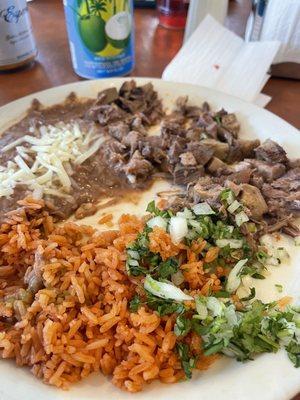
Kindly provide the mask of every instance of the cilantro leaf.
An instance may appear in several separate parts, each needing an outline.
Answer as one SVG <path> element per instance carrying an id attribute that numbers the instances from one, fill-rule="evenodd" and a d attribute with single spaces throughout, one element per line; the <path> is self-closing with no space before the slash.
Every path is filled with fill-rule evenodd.
<path id="1" fill-rule="evenodd" d="M 192 325 L 191 320 L 186 318 L 182 315 L 179 315 L 176 320 L 176 322 L 174 328 L 174 332 L 176 336 L 186 336 L 189 332 L 191 329 Z"/>
<path id="2" fill-rule="evenodd" d="M 195 358 L 191 357 L 190 352 L 189 346 L 185 343 L 178 343 L 176 347 L 179 357 L 180 358 L 182 367 L 185 373 L 187 379 L 191 379 L 192 375 L 192 369 L 196 367 L 196 362 Z"/>
<path id="3" fill-rule="evenodd" d="M 165 261 L 160 263 L 157 270 L 157 274 L 159 278 L 163 279 L 167 279 L 171 277 L 171 275 L 172 275 L 178 271 L 178 268 L 179 264 L 178 260 L 173 257 L 171 257 Z"/>
<path id="4" fill-rule="evenodd" d="M 242 301 L 248 301 L 254 298 L 256 294 L 256 291 L 254 287 L 253 287 L 251 288 L 250 289 L 250 294 L 247 296 L 240 299 Z"/>
<path id="5" fill-rule="evenodd" d="M 139 308 L 142 304 L 142 302 L 139 296 L 137 295 L 135 295 L 132 299 L 129 304 L 129 308 L 131 312 L 137 312 Z"/>

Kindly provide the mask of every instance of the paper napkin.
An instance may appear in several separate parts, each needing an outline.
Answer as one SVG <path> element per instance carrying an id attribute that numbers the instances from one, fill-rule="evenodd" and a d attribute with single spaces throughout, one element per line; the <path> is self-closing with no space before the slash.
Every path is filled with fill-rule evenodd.
<path id="1" fill-rule="evenodd" d="M 265 84 L 269 78 L 267 72 L 280 46 L 280 41 L 252 42 L 246 42 L 241 38 L 221 25 L 211 16 L 207 15 L 170 63 L 165 69 L 162 76 L 163 80 L 191 83 L 215 89 L 238 97 L 244 100 L 256 103 L 263 107 L 269 102 L 271 98 L 260 93 Z"/>

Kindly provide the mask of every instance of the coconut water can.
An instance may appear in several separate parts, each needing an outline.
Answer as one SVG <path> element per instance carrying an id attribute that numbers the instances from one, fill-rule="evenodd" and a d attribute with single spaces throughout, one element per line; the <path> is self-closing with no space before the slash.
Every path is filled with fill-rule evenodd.
<path id="1" fill-rule="evenodd" d="M 133 12 L 133 0 L 64 0 L 64 7 L 71 55 L 73 67 L 76 73 L 80 76 L 89 79 L 105 78 L 117 76 L 123 76 L 129 74 L 132 70 L 134 66 L 134 35 Z"/>

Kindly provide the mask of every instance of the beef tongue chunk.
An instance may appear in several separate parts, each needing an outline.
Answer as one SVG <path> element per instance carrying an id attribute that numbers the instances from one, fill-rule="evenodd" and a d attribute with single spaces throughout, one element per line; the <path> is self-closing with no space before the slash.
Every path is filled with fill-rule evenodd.
<path id="1" fill-rule="evenodd" d="M 271 182 L 283 176 L 286 171 L 286 169 L 285 165 L 279 163 L 277 164 L 273 164 L 263 161 L 252 159 L 246 159 L 246 161 L 250 163 L 252 167 L 254 167 L 259 175 L 261 175 L 266 182 Z"/>
<path id="2" fill-rule="evenodd" d="M 233 168 L 229 166 L 217 157 L 212 157 L 209 163 L 207 164 L 206 169 L 211 175 L 217 176 L 224 175 L 228 175 L 233 172 Z"/>
<path id="3" fill-rule="evenodd" d="M 139 183 L 139 181 L 146 181 L 151 176 L 153 169 L 153 167 L 151 163 L 143 157 L 142 156 L 141 154 L 137 149 L 132 156 L 128 163 L 124 168 L 124 170 L 129 181 L 131 184 L 135 185 Z"/>
<path id="4" fill-rule="evenodd" d="M 229 152 L 229 147 L 228 143 L 224 143 L 217 140 L 211 139 L 205 139 L 200 142 L 203 144 L 204 144 L 213 150 L 213 155 L 223 161 L 227 159 Z"/>
<path id="5" fill-rule="evenodd" d="M 98 93 L 97 99 L 95 105 L 98 105 L 109 104 L 113 102 L 119 98 L 118 91 L 117 92 L 116 88 L 108 88 Z"/>
<path id="6" fill-rule="evenodd" d="M 236 137 L 240 129 L 240 125 L 237 119 L 235 114 L 231 113 L 230 113 L 223 115 L 221 118 L 221 124 L 224 128 L 230 132 Z"/>
<path id="7" fill-rule="evenodd" d="M 192 153 L 197 163 L 201 165 L 206 165 L 212 157 L 214 153 L 214 151 L 210 146 L 203 144 L 200 140 L 200 142 L 193 141 L 187 144 L 187 150 Z"/>
<path id="8" fill-rule="evenodd" d="M 185 142 L 180 140 L 181 139 L 175 139 L 171 145 L 167 153 L 169 162 L 172 164 L 175 164 L 179 162 L 180 160 L 180 156 L 185 150 Z"/>
<path id="9" fill-rule="evenodd" d="M 126 118 L 127 114 L 116 105 L 114 104 L 104 104 L 102 105 L 96 105 L 87 110 L 85 117 L 86 119 L 94 121 L 98 121 L 101 126 L 104 126 L 110 123 L 113 123 L 118 121 L 123 120 Z"/>
<path id="10" fill-rule="evenodd" d="M 162 149 L 162 141 L 160 137 L 158 136 L 147 136 L 149 137 L 144 137 L 139 143 L 139 149 L 143 157 L 144 157 L 150 161 L 157 164 L 161 164 L 166 158 L 166 153 Z"/>
<path id="11" fill-rule="evenodd" d="M 202 201 L 207 201 L 209 204 L 214 205 L 219 204 L 218 199 L 219 201 L 219 196 L 221 192 L 224 188 L 219 182 L 220 181 L 216 178 L 211 177 L 207 176 L 199 178 L 195 185 L 189 188 L 189 193 L 195 203 Z"/>
<path id="12" fill-rule="evenodd" d="M 126 137 L 130 130 L 129 126 L 125 123 L 121 121 L 118 122 L 113 124 L 111 124 L 109 125 L 108 130 L 109 135 L 118 140 L 118 141 L 122 141 L 122 139 Z"/>
<path id="13" fill-rule="evenodd" d="M 240 201 L 248 208 L 250 212 L 252 217 L 257 220 L 258 220 L 262 219 L 263 215 L 268 212 L 268 207 L 266 202 L 261 192 L 257 187 L 247 184 L 242 184 L 241 187 Z"/>
<path id="14" fill-rule="evenodd" d="M 204 175 L 204 170 L 203 166 L 183 166 L 182 164 L 178 163 L 176 165 L 172 174 L 173 176 L 174 183 L 180 185 L 186 185 L 191 183 L 195 181 L 200 177 Z"/>
<path id="15" fill-rule="evenodd" d="M 258 160 L 262 160 L 267 162 L 270 163 L 287 163 L 288 159 L 286 153 L 282 147 L 271 139 L 267 139 L 267 140 L 258 147 L 257 147 L 255 151 L 256 157 Z"/>
<path id="16" fill-rule="evenodd" d="M 127 135 L 123 137 L 122 142 L 123 145 L 130 149 L 130 154 L 133 155 L 133 154 L 139 147 L 139 143 L 143 140 L 144 136 L 140 133 L 136 131 L 130 131 Z"/>

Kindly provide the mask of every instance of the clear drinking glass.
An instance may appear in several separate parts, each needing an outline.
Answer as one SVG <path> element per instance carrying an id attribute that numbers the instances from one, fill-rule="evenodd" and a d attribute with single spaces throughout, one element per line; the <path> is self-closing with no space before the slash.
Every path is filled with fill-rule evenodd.
<path id="1" fill-rule="evenodd" d="M 188 8 L 189 4 L 189 0 L 157 0 L 157 7 L 159 15 L 159 24 L 167 28 L 176 29 L 184 29 L 186 22 Z"/>

